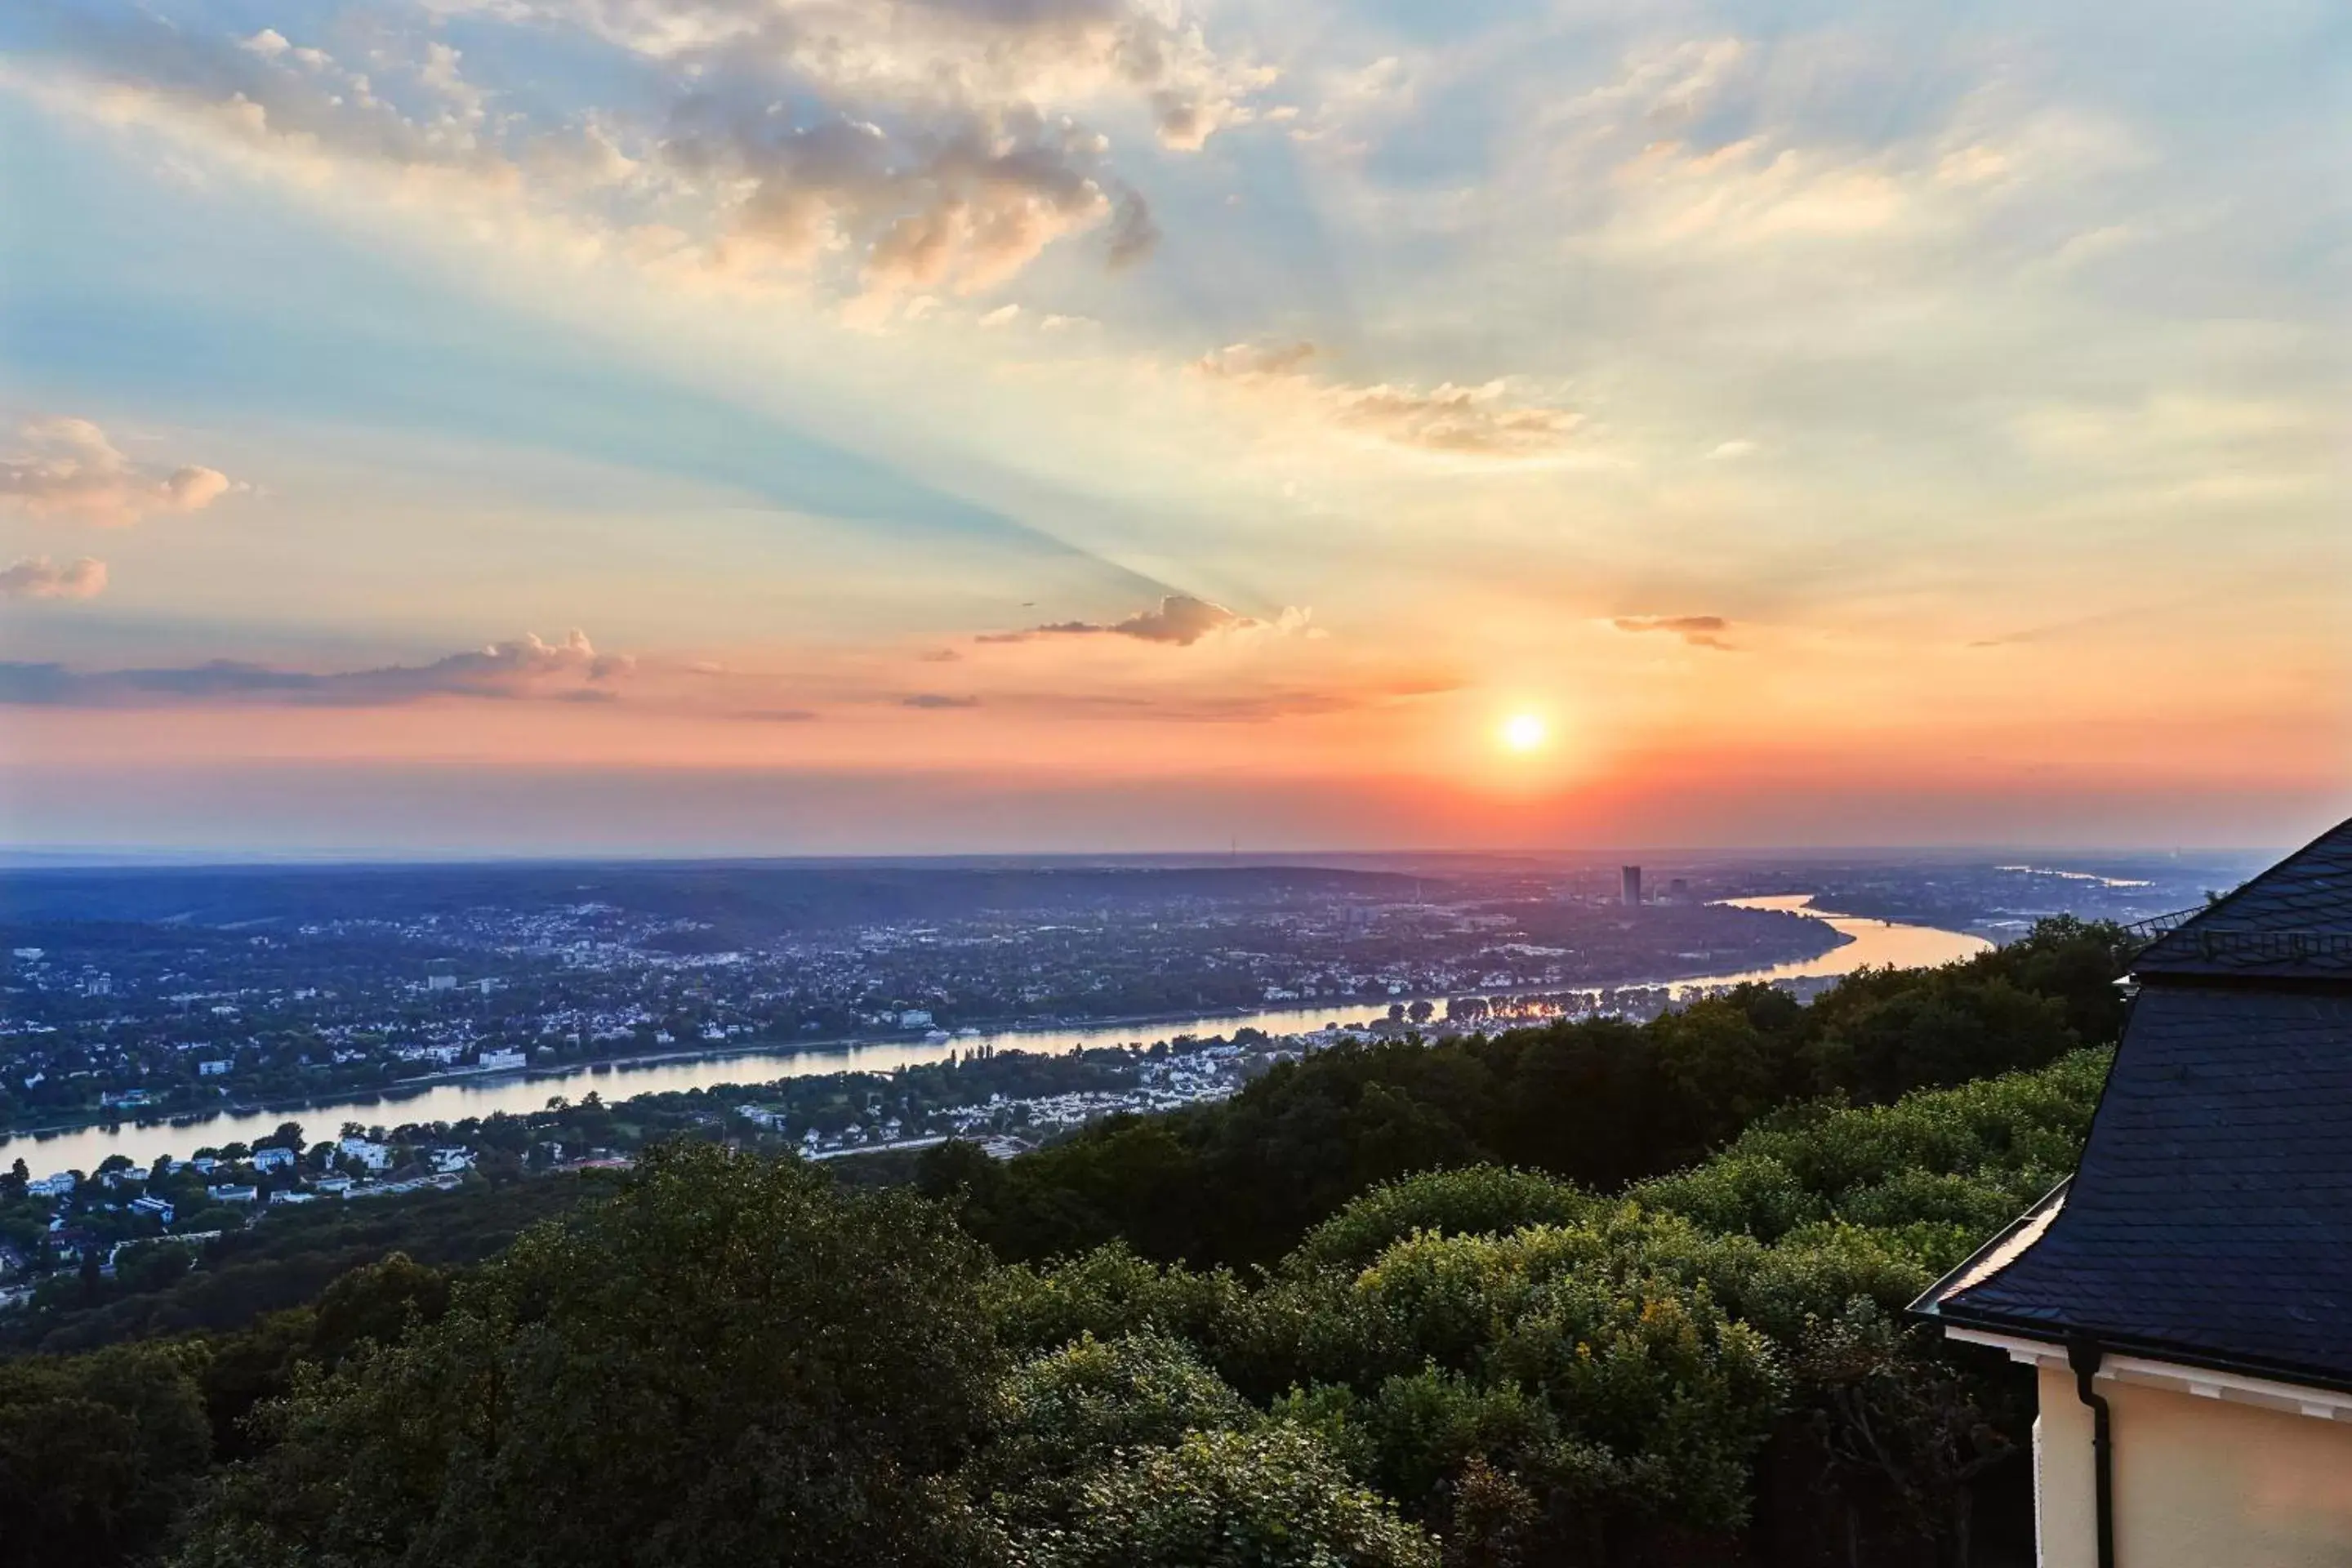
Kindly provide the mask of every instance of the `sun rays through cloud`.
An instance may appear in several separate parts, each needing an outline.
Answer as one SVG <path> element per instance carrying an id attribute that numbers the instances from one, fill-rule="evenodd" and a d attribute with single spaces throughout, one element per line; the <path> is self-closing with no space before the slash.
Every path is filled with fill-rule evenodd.
<path id="1" fill-rule="evenodd" d="M 1100 795 L 1099 826 L 1150 778 L 1193 780 L 1237 819 L 1329 824 L 1334 841 L 1429 844 L 1653 831 L 1684 844 L 1769 837 L 1816 802 L 1960 789 L 1969 822 L 2024 842 L 2087 831 L 2076 802 L 2128 790 L 2144 832 L 2289 837 L 2352 773 L 2339 479 L 2347 375 L 2321 255 L 2347 215 L 2315 59 L 2341 64 L 2344 41 L 2284 3 L 2154 36 L 2084 9 L 1834 5 L 1769 26 L 1731 5 L 1339 11 L 1185 0 L 518 0 L 507 5 L 96 0 L 0 17 L 0 110 L 14 217 L 0 252 L 0 802 L 24 843 L 135 837 L 83 785 L 135 764 L 159 779 L 235 779 L 296 755 L 320 768 L 846 778 L 1015 781 Z M 891 791 L 830 843 L 938 841 Z M 222 842 L 272 832 L 220 783 Z M 1881 837 L 1932 830 L 1892 805 L 1845 811 Z M 414 809 L 461 824 L 458 789 Z"/>

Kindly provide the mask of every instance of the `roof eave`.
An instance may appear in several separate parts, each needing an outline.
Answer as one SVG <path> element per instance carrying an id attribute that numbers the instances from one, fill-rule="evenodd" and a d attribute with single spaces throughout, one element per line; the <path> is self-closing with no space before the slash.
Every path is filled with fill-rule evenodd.
<path id="1" fill-rule="evenodd" d="M 1990 1258 L 1997 1254 L 2021 1232 L 2037 1223 L 2047 1211 L 2063 1202 L 2074 1178 L 2072 1174 L 2063 1179 L 2015 1217 L 2011 1222 L 1931 1285 L 1905 1309 L 1906 1314 L 1932 1321 L 1946 1315 L 1941 1309 L 1942 1299 Z"/>
<path id="2" fill-rule="evenodd" d="M 1916 1314 L 1942 1328 L 1947 1325 L 2003 1334 L 2062 1347 L 2075 1340 L 2087 1339 L 2110 1351 L 2210 1371 L 2296 1384 L 2352 1394 L 2352 1372 L 2315 1367 L 2295 1363 L 2249 1357 L 2082 1324 L 2058 1324 L 2045 1321 L 2015 1319 L 2000 1313 L 1966 1309 Z"/>

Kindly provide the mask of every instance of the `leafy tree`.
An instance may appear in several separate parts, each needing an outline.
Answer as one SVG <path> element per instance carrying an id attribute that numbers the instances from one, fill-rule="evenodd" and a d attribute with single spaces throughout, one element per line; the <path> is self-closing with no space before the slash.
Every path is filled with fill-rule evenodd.
<path id="1" fill-rule="evenodd" d="M 1178 1335 L 1197 1345 L 1223 1345 L 1238 1334 L 1249 1297 L 1248 1288 L 1228 1269 L 1197 1272 L 1141 1258 L 1122 1243 L 1113 1243 L 1046 1268 L 1015 1266 L 996 1269 L 983 1281 L 983 1295 L 1000 1335 L 1009 1346 L 1046 1351 L 1089 1334 L 1103 1338 L 1153 1332 Z"/>
<path id="2" fill-rule="evenodd" d="M 2113 1043 L 2121 1036 L 2126 1004 L 2115 981 L 2126 971 L 2142 942 L 2112 921 L 2085 921 L 2069 914 L 2039 920 L 2028 936 L 1979 955 L 1958 967 L 1965 973 L 1986 978 L 2001 978 L 2021 989 L 2058 1001 L 2065 1011 L 2067 1023 L 2081 1041 L 2094 1045 Z"/>
<path id="3" fill-rule="evenodd" d="M 159 1547 L 170 1522 L 193 1493 L 210 1456 L 209 1428 L 194 1376 L 205 1360 L 200 1348 L 160 1345 L 117 1348 L 79 1359 L 0 1362 L 0 1568 L 95 1568 L 145 1560 Z"/>
<path id="4" fill-rule="evenodd" d="M 1768 1111 L 1823 1093 L 1881 1105 L 1913 1091 L 2048 1064 L 2085 1042 L 2114 1038 L 2122 1007 L 2112 983 L 2131 948 L 2116 927 L 2061 920 L 2043 922 L 2024 941 L 1938 970 L 1857 972 L 1806 1008 L 1771 988 L 1748 984 L 1640 1026 L 1603 1017 L 1424 1045 L 1410 1039 L 1339 1047 L 1276 1066 L 1228 1101 L 1150 1121 L 1118 1117 L 1063 1142 L 990 1170 L 953 1144 L 926 1154 L 919 1179 L 929 1193 L 959 1193 L 965 1226 L 1004 1258 L 1036 1260 L 1122 1238 L 1149 1258 L 1202 1265 L 1270 1263 L 1359 1193 L 1416 1172 L 1493 1163 L 1561 1176 L 1602 1192 L 1695 1164 Z"/>
<path id="5" fill-rule="evenodd" d="M 1002 1429 L 980 1468 L 993 1482 L 999 1508 L 1032 1531 L 1067 1524 L 1084 1479 L 1120 1451 L 1181 1443 L 1192 1432 L 1242 1429 L 1255 1424 L 1258 1413 L 1204 1365 L 1184 1342 L 1150 1331 L 1104 1342 L 1089 1334 L 1017 1368 L 1003 1385 Z"/>
<path id="6" fill-rule="evenodd" d="M 982 1260 L 942 1214 L 907 1194 L 845 1196 L 810 1168 L 682 1143 L 652 1151 L 617 1198 L 568 1220 L 541 1226 L 453 1293 L 446 1314 L 392 1346 L 364 1346 L 333 1373 L 298 1368 L 294 1394 L 260 1413 L 276 1447 L 235 1470 L 197 1524 L 187 1563 L 478 1564 L 970 1563 L 992 1554 L 990 1531 L 960 1498 L 953 1478 L 988 1421 L 998 1354 L 975 1288 Z"/>
<path id="7" fill-rule="evenodd" d="M 1377 1494 L 1349 1478 L 1312 1433 L 1288 1423 L 1276 1422 L 1247 1431 L 1193 1431 L 1174 1446 L 1146 1447 L 1120 1457 L 1090 1476 L 1077 1491 L 1071 1525 L 1029 1543 L 1030 1558 L 1040 1568 L 1437 1568 L 1436 1546 Z"/>
<path id="8" fill-rule="evenodd" d="M 1110 1123 L 1011 1163 L 951 1142 L 911 1162 L 921 1193 L 845 1190 L 826 1171 L 695 1144 L 660 1147 L 625 1184 L 562 1178 L 288 1215 L 213 1242 L 194 1271 L 177 1247 L 130 1248 L 111 1279 L 60 1279 L 1 1332 L 57 1346 L 208 1328 L 209 1341 L 0 1364 L 0 1565 L 151 1559 L 210 1455 L 228 1462 L 184 1536 L 187 1565 L 648 1563 L 1429 1563 L 1474 1565 L 1828 1560 L 1835 1532 L 1875 1562 L 1967 1561 L 1990 1497 L 2016 1498 L 2025 1401 L 2011 1371 L 1939 1349 L 1900 1322 L 1899 1307 L 2072 1166 L 2105 1074 L 2105 1053 L 2069 1048 L 2120 1015 L 2108 975 L 2124 945 L 2113 929 L 2049 921 L 2025 942 L 1937 972 L 1857 973 L 1810 1008 L 1752 986 L 1639 1026 L 1604 1019 L 1445 1042 L 1346 1047 L 1279 1067 L 1223 1106 Z M 612 1110 L 583 1100 L 551 1134 L 572 1145 Z M 490 1119 L 510 1163 L 536 1140 L 520 1119 Z M 992 1265 L 966 1233 L 1024 1262 Z M 554 1214 L 489 1261 L 526 1218 Z"/>
<path id="9" fill-rule="evenodd" d="M 1309 1232 L 1286 1262 L 1295 1268 L 1325 1268 L 1363 1267 L 1395 1243 L 1424 1230 L 1457 1235 L 1502 1234 L 1538 1224 L 1571 1224 L 1591 1213 L 1595 1201 L 1572 1186 L 1535 1173 L 1486 1165 L 1427 1173 L 1373 1188 Z"/>
<path id="10" fill-rule="evenodd" d="M 1351 1445 L 1374 1455 L 1374 1474 L 1411 1508 L 1433 1507 L 1437 1487 L 1475 1455 L 1540 1497 L 1548 1516 L 1578 1521 L 1568 1545 L 1594 1550 L 1613 1532 L 1667 1518 L 1696 1530 L 1734 1530 L 1746 1515 L 1748 1462 L 1768 1436 L 1782 1394 L 1782 1375 L 1767 1340 L 1717 1300 L 1701 1238 L 1678 1218 L 1653 1218 L 1631 1208 L 1567 1226 L 1538 1226 L 1496 1236 L 1454 1236 L 1423 1230 L 1392 1245 L 1363 1268 L 1295 1274 L 1263 1297 L 1256 1357 L 1307 1381 L 1348 1391 L 1307 1404 L 1364 1436 Z"/>
<path id="11" fill-rule="evenodd" d="M 2021 1435 L 2032 1420 L 2031 1403 L 2018 1379 L 1990 1379 L 1934 1353 L 1919 1341 L 1921 1331 L 1898 1324 L 1866 1302 L 1857 1302 L 1833 1321 L 1810 1323 L 1796 1353 L 1799 1377 L 1816 1395 L 1810 1403 L 1809 1428 L 1827 1458 L 1833 1480 L 1861 1479 L 1890 1498 L 1904 1523 L 1936 1543 L 1949 1568 L 1969 1568 L 1973 1557 L 1979 1477 L 2019 1457 Z"/>
<path id="12" fill-rule="evenodd" d="M 434 1324 L 447 1311 L 452 1284 L 447 1274 L 418 1263 L 404 1252 L 393 1252 L 377 1263 L 362 1266 L 339 1277 L 322 1292 L 311 1310 L 310 1357 L 332 1368 L 365 1344 L 398 1344 L 413 1327 Z"/>
<path id="13" fill-rule="evenodd" d="M 1908 985 L 1885 997 L 1843 1009 L 1829 1020 L 1827 1032 L 1807 1048 L 1819 1087 L 1874 1103 L 1886 1103 L 1915 1089 L 1943 1087 L 2050 1062 L 2078 1044 L 2062 1001 L 2021 990 L 2004 978 L 1978 980 L 1939 975 L 1926 984 Z"/>
<path id="14" fill-rule="evenodd" d="M 144 1336 L 242 1330 L 264 1315 L 305 1305 L 343 1274 L 400 1251 L 430 1268 L 471 1265 L 494 1254 L 536 1219 L 572 1209 L 584 1195 L 608 1191 L 611 1178 L 594 1173 L 494 1190 L 469 1185 L 454 1192 L 425 1192 L 351 1205 L 319 1205 L 271 1211 L 266 1223 L 245 1230 L 246 1211 L 236 1207 L 184 1208 L 178 1226 L 184 1234 L 220 1229 L 226 1234 L 202 1246 L 200 1266 L 172 1278 L 121 1271 L 97 1304 L 37 1301 L 34 1310 L 0 1317 L 0 1349 L 79 1350 Z"/>

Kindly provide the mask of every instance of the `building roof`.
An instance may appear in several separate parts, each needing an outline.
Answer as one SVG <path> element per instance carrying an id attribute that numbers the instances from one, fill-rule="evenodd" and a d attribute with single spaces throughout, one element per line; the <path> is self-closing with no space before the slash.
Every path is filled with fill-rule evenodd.
<path id="1" fill-rule="evenodd" d="M 2053 1342 L 2087 1335 L 2116 1350 L 2315 1385 L 2352 1389 L 2352 826 L 2347 824 L 2156 942 L 2135 968 L 2142 984 L 2074 1179 L 1923 1297 L 1914 1310 L 1944 1321 Z M 2263 937 L 2344 931 L 2347 952 L 2208 943 L 2200 931 Z"/>
<path id="2" fill-rule="evenodd" d="M 2352 980 L 2352 822 L 2343 823 L 2154 942 L 2135 962 L 2135 972 L 2146 982 L 2172 977 L 2330 978 Z"/>

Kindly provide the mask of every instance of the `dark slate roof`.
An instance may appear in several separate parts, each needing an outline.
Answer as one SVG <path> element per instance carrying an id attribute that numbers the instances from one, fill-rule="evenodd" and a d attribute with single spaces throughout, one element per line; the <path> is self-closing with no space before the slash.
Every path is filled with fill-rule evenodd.
<path id="1" fill-rule="evenodd" d="M 2223 976 L 2352 979 L 2352 821 L 2339 826 L 2154 942 L 2133 963 L 2141 979 L 2160 982 L 2168 976 Z"/>
<path id="2" fill-rule="evenodd" d="M 1946 1321 L 2053 1341 L 2088 1332 L 2114 1349 L 2312 1384 L 2352 1388 L 2352 990 L 2189 983 L 2149 984 L 2138 995 L 2074 1181 L 1917 1302 L 1916 1310 Z M 2303 895 L 2282 889 L 2257 907 Z"/>

